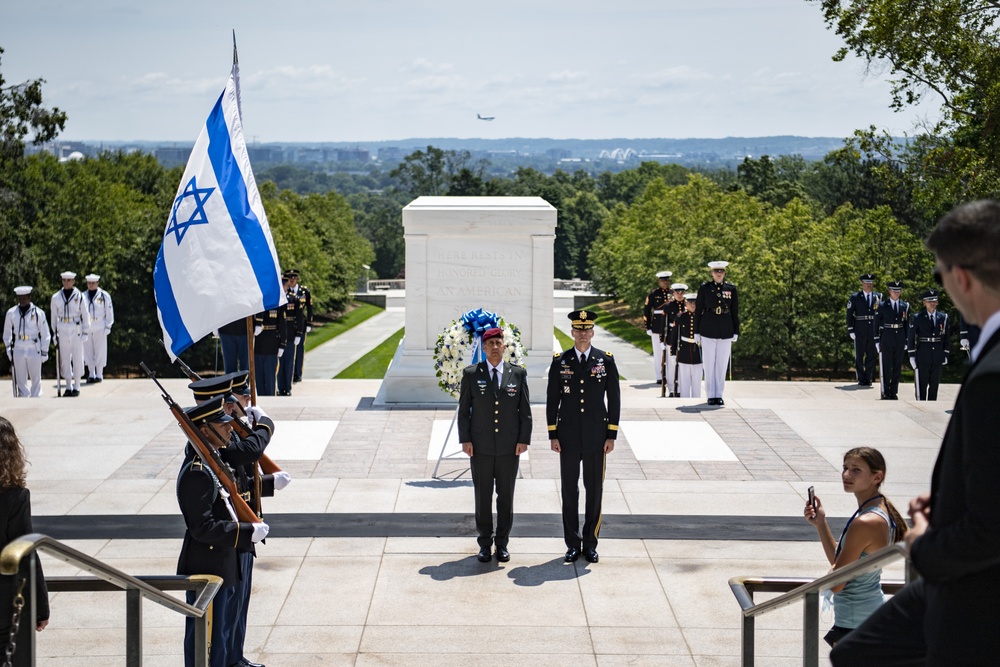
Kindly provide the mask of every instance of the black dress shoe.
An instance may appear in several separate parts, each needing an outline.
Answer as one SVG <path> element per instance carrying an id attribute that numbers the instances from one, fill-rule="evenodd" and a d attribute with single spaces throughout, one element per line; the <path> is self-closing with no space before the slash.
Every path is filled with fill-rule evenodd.
<path id="1" fill-rule="evenodd" d="M 724 400 L 720 397 L 721 398 L 716 399 L 716 405 L 720 406 L 724 406 L 725 404 Z"/>
<path id="2" fill-rule="evenodd" d="M 591 563 L 597 563 L 599 560 L 599 556 L 596 549 L 591 548 L 589 549 L 585 549 L 584 556 L 587 561 Z"/>
<path id="3" fill-rule="evenodd" d="M 564 559 L 565 562 L 575 562 L 579 558 L 581 549 L 574 547 L 567 550 Z"/>
<path id="4" fill-rule="evenodd" d="M 483 563 L 490 562 L 492 556 L 490 547 L 482 547 L 477 556 L 478 560 Z"/>
<path id="5" fill-rule="evenodd" d="M 508 562 L 510 559 L 510 554 L 508 550 L 504 547 L 500 547 L 498 546 L 496 550 L 496 557 L 499 562 Z"/>
<path id="6" fill-rule="evenodd" d="M 261 663 L 256 663 L 249 660 L 244 657 L 241 660 L 239 664 L 238 662 L 238 667 L 265 667 L 265 665 Z"/>

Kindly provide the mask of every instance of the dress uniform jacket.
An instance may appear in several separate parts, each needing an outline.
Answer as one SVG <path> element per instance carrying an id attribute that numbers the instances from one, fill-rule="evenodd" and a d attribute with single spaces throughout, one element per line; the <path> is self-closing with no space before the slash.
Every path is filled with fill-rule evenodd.
<path id="1" fill-rule="evenodd" d="M 897 301 L 898 307 L 894 308 L 890 299 L 886 298 L 880 304 L 876 318 L 876 328 L 878 332 L 882 361 L 881 379 L 883 396 L 893 399 L 897 396 L 904 354 L 906 350 L 909 326 L 909 304 L 901 300 Z"/>
<path id="2" fill-rule="evenodd" d="M 725 281 L 718 283 L 713 280 L 704 282 L 699 288 L 697 295 L 695 318 L 695 328 L 697 333 L 704 337 L 719 339 L 729 339 L 740 333 L 738 294 L 735 286 L 732 282 Z"/>
<path id="3" fill-rule="evenodd" d="M 909 357 L 915 357 L 917 368 L 916 387 L 918 400 L 936 400 L 942 367 L 949 357 L 951 329 L 949 318 L 946 313 L 936 311 L 933 315 L 924 310 L 914 315 L 908 331 L 907 348 Z"/>
<path id="4" fill-rule="evenodd" d="M 848 334 L 854 334 L 855 360 L 856 377 L 859 383 L 865 385 L 870 385 L 874 376 L 875 367 L 877 363 L 875 343 L 877 334 L 875 323 L 879 304 L 882 298 L 881 294 L 874 292 L 867 294 L 863 291 L 858 291 L 851 295 L 847 303 L 846 312 L 846 322 Z"/>
<path id="5" fill-rule="evenodd" d="M 277 355 L 279 349 L 285 346 L 287 334 L 285 312 L 284 308 L 277 308 L 258 313 L 254 319 L 255 326 L 261 326 L 263 331 L 255 337 L 254 346 L 254 353 L 264 355 Z"/>
<path id="6" fill-rule="evenodd" d="M 618 373 L 615 361 L 611 354 L 593 347 L 588 352 L 586 368 L 580 366 L 579 354 L 575 347 L 556 355 L 550 367 L 547 386 L 546 412 L 549 438 L 559 440 L 562 448 L 580 448 L 584 450 L 602 450 L 606 439 L 617 439 L 620 414 L 621 399 Z"/>
<path id="7" fill-rule="evenodd" d="M 669 342 L 673 340 L 670 335 L 673 330 L 675 322 L 679 315 L 685 312 L 685 300 L 678 301 L 674 299 L 665 304 L 664 309 L 667 320 L 666 324 L 668 333 L 667 340 L 670 347 L 671 355 L 676 355 L 676 342 Z"/>
<path id="8" fill-rule="evenodd" d="M 504 361 L 500 390 L 496 389 L 490 376 L 488 363 L 484 361 L 467 367 L 463 370 L 457 423 L 460 442 L 472 442 L 474 455 L 483 454 L 492 456 L 515 455 L 517 443 L 530 443 L 532 423 L 526 372 L 524 368 Z"/>
<path id="9" fill-rule="evenodd" d="M 643 318 L 646 330 L 660 335 L 664 332 L 667 319 L 664 307 L 671 299 L 670 291 L 660 288 L 656 288 L 647 295 L 644 303 Z"/>
<path id="10" fill-rule="evenodd" d="M 41 366 L 48 353 L 51 338 L 45 311 L 30 303 L 28 308 L 22 312 L 18 304 L 6 312 L 2 337 L 5 348 L 11 352 L 11 362 L 19 396 L 41 396 L 42 387 L 41 380 Z"/>
<path id="11" fill-rule="evenodd" d="M 678 316 L 671 331 L 671 344 L 675 349 L 678 363 L 695 365 L 702 363 L 701 347 L 697 343 L 695 338 L 694 317 L 691 313 L 685 312 Z"/>

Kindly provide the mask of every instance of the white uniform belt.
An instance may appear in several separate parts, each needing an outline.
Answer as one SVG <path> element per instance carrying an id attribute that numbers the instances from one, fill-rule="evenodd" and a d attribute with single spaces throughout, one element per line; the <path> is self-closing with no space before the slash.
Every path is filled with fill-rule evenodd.
<path id="1" fill-rule="evenodd" d="M 696 339 L 685 337 L 680 337 L 683 342 L 691 343 L 693 344 L 697 342 Z"/>
<path id="2" fill-rule="evenodd" d="M 922 337 L 918 338 L 918 342 L 927 342 L 932 343 L 941 342 L 943 338 L 937 337 Z"/>
<path id="3" fill-rule="evenodd" d="M 873 320 L 875 316 L 855 316 L 855 320 Z"/>
<path id="4" fill-rule="evenodd" d="M 903 327 L 905 325 L 901 324 L 885 324 L 884 323 L 883 328 L 887 328 L 898 329 Z"/>

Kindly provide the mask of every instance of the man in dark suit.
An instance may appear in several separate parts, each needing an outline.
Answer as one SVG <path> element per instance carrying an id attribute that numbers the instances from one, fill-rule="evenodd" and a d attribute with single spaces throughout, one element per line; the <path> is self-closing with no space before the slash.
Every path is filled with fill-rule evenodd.
<path id="1" fill-rule="evenodd" d="M 834 665 L 994 665 L 1000 653 L 997 602 L 1000 598 L 1000 523 L 996 519 L 996 481 L 1000 468 L 1000 412 L 996 408 L 996 398 L 1000 393 L 1000 202 L 980 201 L 960 206 L 942 218 L 924 244 L 936 255 L 935 275 L 969 323 L 982 326 L 982 336 L 972 352 L 973 364 L 964 380 L 935 465 L 929 492 L 909 502 L 913 528 L 904 536 L 911 561 L 922 576 L 891 599 L 834 647 L 830 657 Z"/>
<path id="2" fill-rule="evenodd" d="M 898 280 L 887 284 L 889 296 L 881 302 L 876 316 L 875 325 L 877 336 L 876 349 L 880 357 L 880 375 L 882 400 L 898 400 L 898 391 L 904 354 L 906 350 L 910 316 L 909 304 L 899 298 L 904 284 Z"/>
<path id="3" fill-rule="evenodd" d="M 236 514 L 228 495 L 208 465 L 204 464 L 192 445 L 188 444 L 185 459 L 178 474 L 176 489 L 177 497 L 186 527 L 177 567 L 177 575 L 210 574 L 223 577 L 223 584 L 213 601 L 209 667 L 231 667 L 229 648 L 232 623 L 232 600 L 242 576 L 236 549 L 247 549 L 265 537 L 268 531 L 267 524 L 234 521 Z M 212 444 L 216 439 L 224 443 L 230 441 L 232 418 L 225 414 L 221 396 L 184 411 Z M 187 618 L 184 645 L 186 667 L 194 666 L 194 619 Z M 189 590 L 186 601 L 193 603 L 196 593 Z"/>
<path id="4" fill-rule="evenodd" d="M 491 550 L 495 541 L 497 561 L 509 562 L 508 542 L 513 522 L 513 497 L 520 455 L 526 451 L 531 437 L 532 424 L 526 371 L 521 367 L 502 360 L 506 347 L 502 329 L 492 328 L 483 333 L 482 340 L 487 360 L 464 368 L 460 387 L 458 433 L 464 452 L 469 456 L 475 492 L 475 506 L 480 562 L 489 562 L 492 556 Z M 497 497 L 497 523 L 494 537 L 492 503 L 495 486 Z"/>
<path id="5" fill-rule="evenodd" d="M 872 385 L 876 363 L 876 332 L 874 324 L 879 303 L 882 298 L 881 294 L 873 292 L 874 277 L 870 272 L 860 276 L 862 289 L 852 294 L 847 303 L 846 314 L 847 331 L 855 347 L 855 364 L 858 386 L 868 387 Z"/>
<path id="6" fill-rule="evenodd" d="M 587 562 L 598 563 L 597 547 L 602 514 L 602 500 L 606 455 L 613 450 L 619 427 L 620 407 L 619 375 L 612 354 L 591 346 L 595 315 L 592 311 L 580 310 L 569 313 L 575 346 L 555 356 L 548 374 L 546 413 L 551 449 L 560 454 L 562 512 L 567 562 L 577 561 L 582 549 Z M 586 495 L 584 528 L 581 535 L 579 524 L 579 484 L 581 464 Z"/>

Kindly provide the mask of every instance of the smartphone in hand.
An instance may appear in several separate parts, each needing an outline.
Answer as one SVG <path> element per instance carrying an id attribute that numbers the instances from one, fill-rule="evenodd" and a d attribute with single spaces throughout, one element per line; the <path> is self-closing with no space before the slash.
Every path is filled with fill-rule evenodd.
<path id="1" fill-rule="evenodd" d="M 815 496 L 814 487 L 810 486 L 807 491 L 808 495 L 808 504 L 815 509 Z"/>

